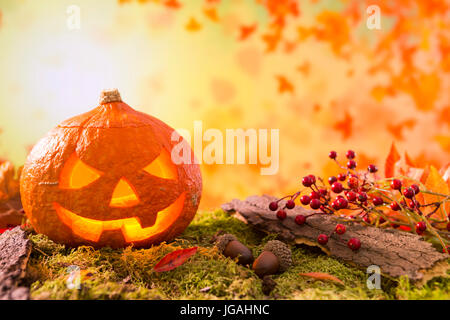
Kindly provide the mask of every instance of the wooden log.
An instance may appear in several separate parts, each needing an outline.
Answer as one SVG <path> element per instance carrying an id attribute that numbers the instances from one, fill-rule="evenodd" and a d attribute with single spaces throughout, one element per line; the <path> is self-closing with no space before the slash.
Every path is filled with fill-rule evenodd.
<path id="1" fill-rule="evenodd" d="M 27 263 L 31 250 L 31 244 L 24 231 L 19 227 L 4 232 L 0 237 L 0 300 L 22 300 L 29 299 L 29 288 L 20 286 L 20 280 L 24 277 Z"/>
<path id="2" fill-rule="evenodd" d="M 417 284 L 421 284 L 435 276 L 444 275 L 449 267 L 448 255 L 439 252 L 430 244 L 417 235 L 393 229 L 387 229 L 365 226 L 359 223 L 344 220 L 332 215 L 318 214 L 308 217 L 305 224 L 300 226 L 295 223 L 294 218 L 299 214 L 308 215 L 315 212 L 299 206 L 287 211 L 287 219 L 279 220 L 274 212 L 268 208 L 270 202 L 276 200 L 276 197 L 265 196 L 251 196 L 243 201 L 236 199 L 222 205 L 223 210 L 230 213 L 237 212 L 239 218 L 260 231 L 277 234 L 280 239 L 289 242 L 320 247 L 327 254 L 365 269 L 369 266 L 375 265 L 380 267 L 382 274 L 392 277 L 398 277 L 404 275 Z M 317 238 L 319 234 L 330 235 L 338 222 L 346 225 L 346 232 L 343 236 L 333 233 L 326 245 L 318 245 Z M 361 248 L 353 252 L 347 245 L 348 240 L 355 237 L 361 240 Z"/>

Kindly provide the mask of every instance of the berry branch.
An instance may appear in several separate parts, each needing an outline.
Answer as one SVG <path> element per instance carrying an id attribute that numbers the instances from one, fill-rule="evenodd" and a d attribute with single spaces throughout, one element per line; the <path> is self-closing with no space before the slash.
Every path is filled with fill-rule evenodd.
<path id="1" fill-rule="evenodd" d="M 335 176 L 328 177 L 328 187 L 322 178 L 311 174 L 303 177 L 301 183 L 304 188 L 292 195 L 281 198 L 269 204 L 269 209 L 276 212 L 278 219 L 283 220 L 287 217 L 286 211 L 294 208 L 297 204 L 309 207 L 319 212 L 308 215 L 298 215 L 294 221 L 301 227 L 313 214 L 321 214 L 336 215 L 343 219 L 381 228 L 393 228 L 417 234 L 432 242 L 438 241 L 444 252 L 449 253 L 449 246 L 450 216 L 445 209 L 445 205 L 450 199 L 450 195 L 440 193 L 429 190 L 421 183 L 409 177 L 401 176 L 393 178 L 379 179 L 377 175 L 378 169 L 374 164 L 369 165 L 366 171 L 357 171 L 356 153 L 352 150 L 348 150 L 346 154 L 347 162 L 345 167 L 337 160 L 337 151 L 331 151 L 328 156 L 344 171 Z M 358 238 L 351 238 L 347 244 L 350 249 L 358 250 L 361 244 Z M 421 193 L 442 198 L 437 201 L 425 203 L 422 197 L 418 197 Z M 330 235 L 320 234 L 317 239 L 318 244 L 326 244 Z M 334 232 L 341 236 L 345 233 L 345 226 L 338 224 Z M 440 209 L 445 213 L 445 219 L 438 215 Z M 281 201 L 288 198 L 282 207 L 278 206 Z M 300 203 L 295 203 L 298 197 Z M 356 215 L 351 213 L 357 211 Z"/>

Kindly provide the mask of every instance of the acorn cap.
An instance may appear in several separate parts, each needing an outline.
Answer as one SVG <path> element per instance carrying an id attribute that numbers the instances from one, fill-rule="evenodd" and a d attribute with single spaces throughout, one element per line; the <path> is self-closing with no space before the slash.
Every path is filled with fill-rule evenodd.
<path id="1" fill-rule="evenodd" d="M 292 264 L 292 254 L 290 248 L 284 243 L 280 241 L 276 240 L 272 240 L 267 242 L 263 249 L 263 251 L 269 251 L 273 253 L 278 259 L 280 264 L 279 271 L 283 272 L 287 270 Z"/>
<path id="2" fill-rule="evenodd" d="M 219 236 L 216 241 L 216 244 L 215 244 L 219 251 L 222 252 L 224 251 L 227 245 L 230 241 L 237 241 L 237 239 L 234 235 L 230 234 L 226 234 Z"/>

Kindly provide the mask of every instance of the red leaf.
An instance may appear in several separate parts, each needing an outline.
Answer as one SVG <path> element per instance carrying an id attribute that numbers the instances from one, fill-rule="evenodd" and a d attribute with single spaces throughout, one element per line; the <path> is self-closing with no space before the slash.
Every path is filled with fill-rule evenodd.
<path id="1" fill-rule="evenodd" d="M 400 156 L 396 148 L 394 143 L 392 143 L 389 155 L 388 156 L 385 163 L 385 177 L 388 178 L 393 177 L 394 175 L 395 164 L 399 161 L 401 157 Z"/>
<path id="2" fill-rule="evenodd" d="M 161 259 L 154 267 L 154 271 L 159 272 L 169 271 L 176 268 L 181 265 L 185 263 L 190 257 L 196 253 L 198 247 L 193 247 L 191 248 L 183 249 L 174 251 L 168 254 Z"/>
<path id="3" fill-rule="evenodd" d="M 332 275 L 325 273 L 316 272 L 312 272 L 310 273 L 300 273 L 300 275 L 318 280 L 326 280 L 334 282 L 339 284 L 344 285 L 344 282 L 338 278 Z"/>

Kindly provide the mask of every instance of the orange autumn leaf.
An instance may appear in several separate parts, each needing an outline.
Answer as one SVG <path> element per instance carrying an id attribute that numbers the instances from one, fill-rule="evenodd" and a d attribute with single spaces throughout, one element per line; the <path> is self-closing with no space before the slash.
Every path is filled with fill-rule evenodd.
<path id="1" fill-rule="evenodd" d="M 416 125 L 416 120 L 414 119 L 408 119 L 406 120 L 401 122 L 397 124 L 387 124 L 387 128 L 389 132 L 393 135 L 396 140 L 404 140 L 403 134 L 403 130 L 406 128 L 411 129 Z"/>
<path id="2" fill-rule="evenodd" d="M 294 87 L 286 78 L 286 77 L 280 75 L 275 77 L 278 79 L 278 89 L 279 93 L 289 92 L 293 93 L 294 89 Z"/>
<path id="3" fill-rule="evenodd" d="M 295 69 L 298 71 L 302 73 L 303 73 L 304 76 L 307 76 L 309 73 L 310 69 L 310 65 L 309 61 L 305 61 L 302 65 L 300 65 Z"/>
<path id="4" fill-rule="evenodd" d="M 284 51 L 285 53 L 289 53 L 293 52 L 296 48 L 297 46 L 297 42 L 293 41 L 285 41 L 284 44 Z"/>
<path id="5" fill-rule="evenodd" d="M 266 52 L 270 52 L 274 51 L 277 47 L 281 38 L 281 36 L 279 32 L 272 34 L 266 34 L 262 36 L 263 41 L 266 43 Z"/>
<path id="6" fill-rule="evenodd" d="M 218 22 L 219 20 L 218 14 L 217 13 L 216 8 L 205 8 L 203 11 L 204 14 L 211 20 L 215 22 Z"/>
<path id="7" fill-rule="evenodd" d="M 415 163 L 414 162 L 410 157 L 408 153 L 407 154 L 406 150 L 404 154 L 405 162 L 408 166 L 415 167 L 416 167 Z"/>
<path id="8" fill-rule="evenodd" d="M 448 153 L 450 153 L 450 136 L 448 135 L 436 135 L 434 138 L 437 143 L 439 144 L 442 149 Z"/>
<path id="9" fill-rule="evenodd" d="M 176 0 L 168 0 L 164 2 L 164 4 L 165 6 L 173 9 L 177 9 L 181 7 L 181 3 Z"/>
<path id="10" fill-rule="evenodd" d="M 346 111 L 343 119 L 339 121 L 338 121 L 333 125 L 333 129 L 342 133 L 342 137 L 345 141 L 347 139 L 352 135 L 353 131 L 352 128 L 353 120 L 352 116 Z"/>
<path id="11" fill-rule="evenodd" d="M 253 25 L 246 26 L 242 26 L 240 27 L 240 31 L 239 40 L 241 41 L 246 39 L 252 34 L 253 34 L 257 27 L 257 24 L 253 24 Z"/>
<path id="12" fill-rule="evenodd" d="M 439 172 L 434 166 L 429 166 L 429 173 L 426 180 L 424 184 L 427 190 L 445 195 L 449 195 L 450 194 L 449 190 L 449 186 L 443 178 Z M 424 204 L 428 204 L 441 201 L 444 198 L 439 196 L 423 193 L 423 198 Z M 445 219 L 446 217 L 445 213 L 443 209 L 438 209 L 437 214 L 438 218 Z M 448 201 L 445 206 L 445 211 L 450 215 L 450 204 Z"/>
<path id="13" fill-rule="evenodd" d="M 200 23 L 194 18 L 192 17 L 186 25 L 185 27 L 188 31 L 193 32 L 199 31 L 202 27 Z"/>
<path id="14" fill-rule="evenodd" d="M 312 278 L 316 280 L 320 280 L 331 281 L 339 284 L 344 285 L 344 282 L 338 278 L 334 276 L 327 273 L 313 272 L 309 272 L 311 273 L 300 273 L 299 275 L 306 277 Z"/>
<path id="15" fill-rule="evenodd" d="M 390 178 L 394 176 L 395 168 L 395 164 L 399 161 L 401 157 L 396 148 L 394 143 L 392 143 L 390 151 L 388 157 L 386 158 L 385 165 L 385 176 L 386 178 Z"/>

